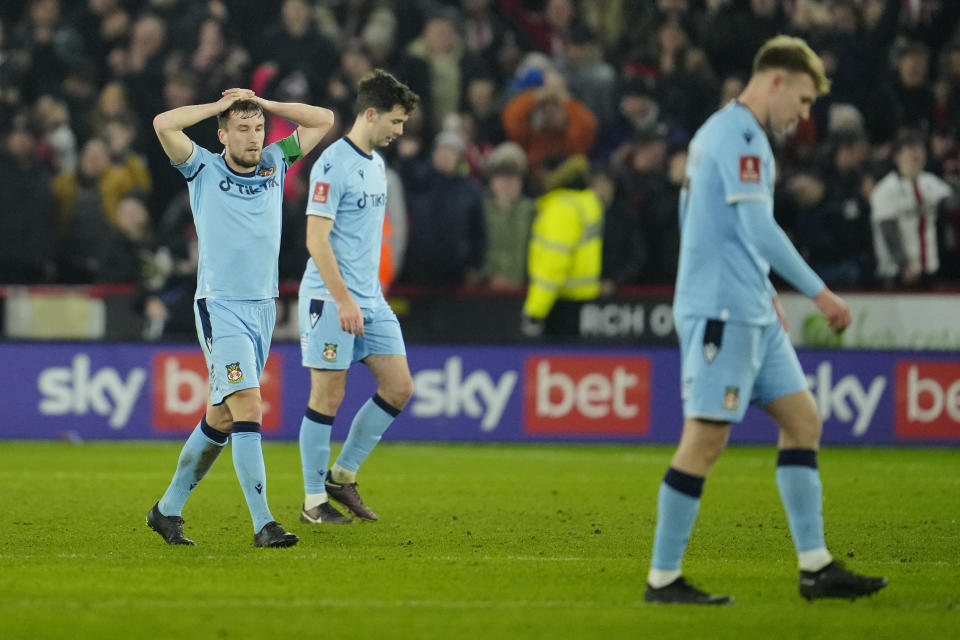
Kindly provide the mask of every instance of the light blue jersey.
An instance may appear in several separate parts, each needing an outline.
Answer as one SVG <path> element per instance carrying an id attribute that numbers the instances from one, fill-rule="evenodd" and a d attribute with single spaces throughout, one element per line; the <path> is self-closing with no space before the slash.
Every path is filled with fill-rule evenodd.
<path id="1" fill-rule="evenodd" d="M 378 277 L 386 202 L 387 186 L 384 161 L 377 152 L 367 155 L 346 138 L 341 138 L 326 148 L 313 166 L 310 175 L 310 195 L 305 213 L 334 220 L 329 239 L 342 278 L 355 302 L 362 308 L 371 308 L 385 303 Z M 300 297 L 332 301 L 334 300 L 312 260 L 308 258 L 300 289 Z"/>
<path id="2" fill-rule="evenodd" d="M 199 264 L 195 299 L 208 298 L 227 300 L 260 300 L 278 297 L 278 260 L 281 230 L 283 187 L 287 169 L 303 156 L 295 133 L 290 136 L 265 147 L 259 165 L 247 175 L 235 172 L 227 165 L 223 154 L 215 154 L 195 144 L 189 158 L 175 167 L 186 177 L 198 240 Z"/>
<path id="3" fill-rule="evenodd" d="M 747 201 L 763 204 L 762 214 L 772 219 L 775 172 L 774 156 L 765 132 L 749 109 L 734 100 L 708 119 L 690 142 L 684 187 L 680 196 L 681 246 L 673 314 L 678 317 L 691 315 L 756 324 L 765 324 L 777 319 L 771 301 L 775 293 L 769 279 L 770 264 L 750 243 L 743 225 L 752 223 L 738 215 L 737 204 Z"/>

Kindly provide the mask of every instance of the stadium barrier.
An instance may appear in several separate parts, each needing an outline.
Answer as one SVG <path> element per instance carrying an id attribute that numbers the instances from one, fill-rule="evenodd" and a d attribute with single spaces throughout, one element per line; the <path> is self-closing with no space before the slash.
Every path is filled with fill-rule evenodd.
<path id="1" fill-rule="evenodd" d="M 679 354 L 675 348 L 580 346 L 444 346 L 410 345 L 408 354 L 416 388 L 409 405 L 384 437 L 389 440 L 428 441 L 524 441 L 670 443 L 677 441 L 682 420 L 679 393 Z M 0 343 L 3 400 L 0 404 L 0 438 L 130 439 L 183 438 L 193 428 L 204 408 L 208 378 L 201 352 L 194 344 Z M 824 422 L 824 443 L 866 445 L 960 445 L 960 357 L 956 353 L 831 350 L 801 350 L 800 357 Z M 275 344 L 261 385 L 265 406 L 263 429 L 268 438 L 296 439 L 309 391 L 308 375 L 301 365 L 298 345 Z M 334 438 L 343 438 L 352 415 L 376 388 L 365 367 L 354 367 L 348 375 L 348 393 L 334 429 Z M 773 424 L 754 408 L 744 422 L 733 429 L 732 442 L 771 443 L 776 440 Z"/>

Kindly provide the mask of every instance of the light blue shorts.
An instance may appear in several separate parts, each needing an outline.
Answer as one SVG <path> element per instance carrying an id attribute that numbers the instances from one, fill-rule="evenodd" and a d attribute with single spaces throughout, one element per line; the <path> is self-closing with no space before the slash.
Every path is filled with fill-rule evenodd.
<path id="1" fill-rule="evenodd" d="M 320 300 L 300 296 L 298 313 L 303 366 L 317 369 L 338 370 L 348 369 L 353 363 L 361 361 L 370 355 L 407 355 L 399 322 L 393 311 L 385 301 L 380 305 L 370 308 L 362 308 L 364 323 L 364 336 L 356 337 L 340 328 L 336 302 Z"/>
<path id="2" fill-rule="evenodd" d="M 807 383 L 795 351 L 779 321 L 762 326 L 733 323 L 701 317 L 690 316 L 675 319 L 681 348 L 682 398 L 685 417 L 731 422 L 741 421 L 750 403 L 764 406 L 775 399 L 807 388 Z"/>
<path id="3" fill-rule="evenodd" d="M 257 301 L 220 301 L 213 299 L 197 299 L 194 308 L 197 331 L 209 371 L 211 400 L 214 405 L 220 405 L 226 397 L 240 390 L 259 387 L 261 378 L 267 359 L 276 320 L 276 306 L 273 299 Z"/>

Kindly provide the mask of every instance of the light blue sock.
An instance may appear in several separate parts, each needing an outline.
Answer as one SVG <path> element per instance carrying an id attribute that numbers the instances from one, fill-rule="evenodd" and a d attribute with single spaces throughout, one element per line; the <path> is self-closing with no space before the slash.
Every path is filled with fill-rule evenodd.
<path id="1" fill-rule="evenodd" d="M 669 468 L 661 485 L 658 496 L 658 511 L 651 565 L 653 569 L 668 571 L 680 570 L 681 563 L 698 511 L 705 478 L 694 476 Z"/>
<path id="2" fill-rule="evenodd" d="M 238 421 L 233 423 L 233 431 L 232 435 L 234 467 L 251 514 L 255 534 L 269 522 L 274 520 L 267 505 L 266 490 L 266 474 L 261 444 L 260 423 Z"/>
<path id="3" fill-rule="evenodd" d="M 817 466 L 817 452 L 809 449 L 785 449 L 779 451 L 776 474 L 778 488 L 788 517 L 789 526 L 798 553 L 825 547 L 824 529 L 822 509 L 822 487 Z"/>
<path id="4" fill-rule="evenodd" d="M 322 414 L 308 407 L 301 424 L 299 436 L 299 443 L 305 491 L 306 494 L 326 494 L 325 481 L 328 468 L 330 453 L 330 439 L 334 416 Z"/>
<path id="5" fill-rule="evenodd" d="M 176 471 L 168 488 L 159 502 L 159 512 L 166 516 L 180 516 L 184 505 L 190 494 L 212 466 L 226 444 L 229 435 L 215 430 L 206 423 L 205 415 L 188 438 L 182 449 L 179 457 Z"/>
<path id="6" fill-rule="evenodd" d="M 348 436 L 335 464 L 351 471 L 357 471 L 379 441 L 386 430 L 400 411 L 376 394 L 362 406 L 356 415 L 351 425 Z"/>

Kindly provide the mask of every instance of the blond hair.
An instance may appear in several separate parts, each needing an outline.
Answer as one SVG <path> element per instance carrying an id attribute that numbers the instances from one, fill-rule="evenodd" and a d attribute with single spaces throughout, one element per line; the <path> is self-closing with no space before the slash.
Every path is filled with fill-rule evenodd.
<path id="1" fill-rule="evenodd" d="M 796 73 L 806 73 L 813 81 L 818 95 L 824 95 L 830 91 L 830 81 L 826 76 L 822 60 L 809 46 L 802 38 L 784 35 L 778 35 L 764 43 L 755 55 L 753 63 L 753 74 L 770 69 L 782 69 Z"/>

